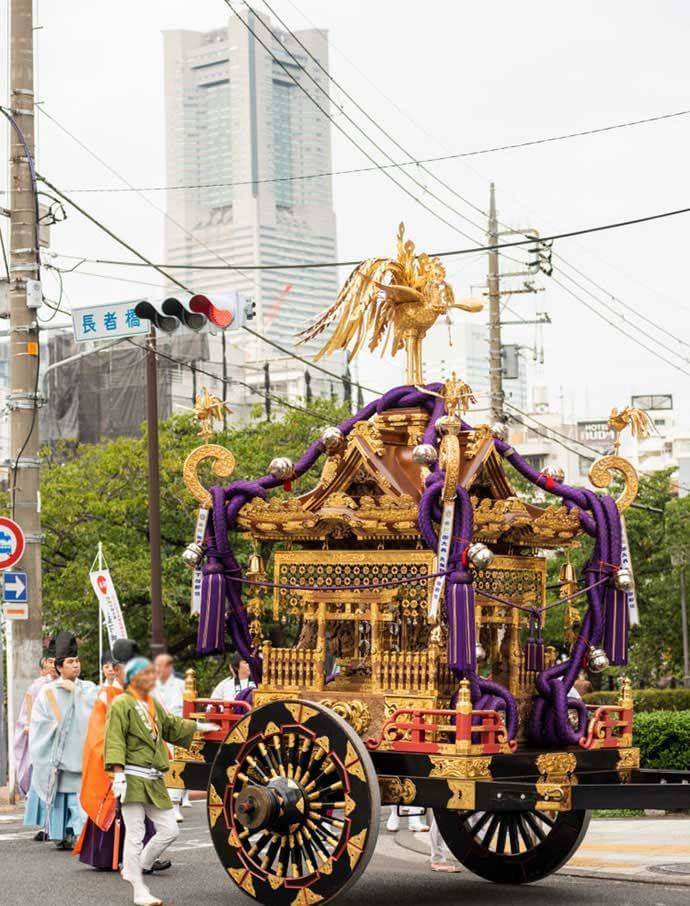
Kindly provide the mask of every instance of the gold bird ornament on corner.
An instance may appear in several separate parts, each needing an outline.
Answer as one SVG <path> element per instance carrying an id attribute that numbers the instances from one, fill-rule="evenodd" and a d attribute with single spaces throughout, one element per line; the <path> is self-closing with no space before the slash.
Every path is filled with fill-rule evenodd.
<path id="1" fill-rule="evenodd" d="M 621 446 L 620 436 L 622 431 L 629 426 L 634 437 L 638 439 L 645 439 L 655 430 L 653 421 L 645 410 L 634 407 L 626 407 L 619 413 L 615 406 L 611 411 L 608 421 L 608 427 L 614 431 L 616 435 L 614 443 L 614 448 L 617 454 Z"/>
<path id="2" fill-rule="evenodd" d="M 423 338 L 439 317 L 447 314 L 451 308 L 478 313 L 483 307 L 482 301 L 471 299 L 456 301 L 452 288 L 446 281 L 446 270 L 440 260 L 425 253 L 415 254 L 415 244 L 404 236 L 404 224 L 400 223 L 397 236 L 397 257 L 393 259 L 381 258 L 368 259 L 357 266 L 349 276 L 333 305 L 311 325 L 299 334 L 300 342 L 307 342 L 319 336 L 337 320 L 333 333 L 318 353 L 316 359 L 340 349 L 349 349 L 351 358 L 355 356 L 368 338 L 368 348 L 373 352 L 382 342 L 381 355 L 385 353 L 389 343 L 392 356 L 404 347 L 407 354 L 407 384 L 423 384 L 421 346 Z"/>

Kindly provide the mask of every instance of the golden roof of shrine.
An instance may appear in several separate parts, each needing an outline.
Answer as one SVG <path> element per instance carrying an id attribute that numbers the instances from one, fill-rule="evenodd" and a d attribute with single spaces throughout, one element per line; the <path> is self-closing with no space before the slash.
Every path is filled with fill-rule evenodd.
<path id="1" fill-rule="evenodd" d="M 428 470 L 412 461 L 412 449 L 420 441 L 428 420 L 427 412 L 419 409 L 402 409 L 381 414 L 355 425 L 342 452 L 326 458 L 319 481 L 313 489 L 300 495 L 274 496 L 266 500 L 257 498 L 244 506 L 238 516 L 238 526 L 257 539 L 298 541 L 354 538 L 361 541 L 416 539 L 419 534 L 417 520 L 419 502 Z M 462 432 L 460 439 L 462 458 L 459 483 L 470 492 L 474 510 L 474 540 L 535 548 L 548 548 L 568 546 L 580 532 L 578 513 L 561 505 L 542 507 L 526 503 L 518 498 L 504 471 L 502 459 L 495 449 L 489 426 L 481 425 L 474 430 Z"/>

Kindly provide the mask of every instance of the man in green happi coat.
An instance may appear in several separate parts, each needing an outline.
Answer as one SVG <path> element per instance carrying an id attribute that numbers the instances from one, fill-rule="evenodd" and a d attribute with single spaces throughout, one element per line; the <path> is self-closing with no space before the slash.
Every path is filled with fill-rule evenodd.
<path id="1" fill-rule="evenodd" d="M 151 695 L 156 679 L 154 668 L 146 658 L 136 657 L 127 663 L 125 670 L 126 692 L 114 699 L 110 709 L 105 735 L 104 756 L 106 770 L 113 772 L 113 792 L 119 800 L 126 832 L 123 856 L 122 877 L 133 885 L 134 906 L 156 906 L 162 901 L 152 895 L 143 880 L 143 874 L 170 865 L 159 858 L 178 836 L 179 831 L 164 780 L 170 761 L 166 743 L 188 748 L 196 729 L 196 722 L 170 715 Z M 156 832 L 144 848 L 145 821 L 147 817 L 154 823 Z"/>

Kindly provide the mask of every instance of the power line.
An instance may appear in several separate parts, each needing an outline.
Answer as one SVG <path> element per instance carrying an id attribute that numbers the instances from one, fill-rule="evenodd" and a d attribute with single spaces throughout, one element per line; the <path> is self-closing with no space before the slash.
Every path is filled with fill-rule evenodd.
<path id="1" fill-rule="evenodd" d="M 37 176 L 41 181 L 57 194 L 71 205 L 92 223 L 141 260 L 144 266 L 151 267 L 180 288 L 186 293 L 193 294 L 191 289 L 167 273 L 163 267 L 152 262 L 144 255 L 112 231 L 94 216 L 69 197 L 43 176 Z M 339 381 L 343 380 L 341 376 L 301 356 L 255 330 L 245 325 L 241 328 L 258 339 L 315 370 L 319 371 Z M 363 390 L 378 395 L 378 391 L 374 391 L 354 380 L 351 381 L 352 386 L 359 387 Z M 133 266 L 141 266 L 137 263 Z"/>
<path id="2" fill-rule="evenodd" d="M 602 292 L 612 300 L 616 302 L 626 309 L 630 311 L 648 324 L 667 336 L 671 339 L 687 347 L 690 347 L 690 343 L 670 332 L 635 308 L 627 303 L 605 288 L 565 259 L 560 254 L 554 253 L 557 258 L 561 260 L 564 264 L 580 276 L 586 280 Z"/>
<path id="3" fill-rule="evenodd" d="M 422 165 L 491 154 L 502 151 L 513 150 L 575 138 L 599 134 L 688 115 L 690 110 L 682 110 L 676 112 L 564 134 L 474 150 L 425 158 L 405 160 L 376 166 L 332 170 L 315 173 L 227 182 L 121 187 L 72 187 L 66 190 L 75 193 L 115 193 L 177 191 L 192 189 L 226 188 L 257 184 L 299 181 L 372 172 L 380 170 Z M 477 208 L 472 202 L 464 200 L 470 207 Z M 439 177 L 431 171 L 426 171 L 436 179 Z"/>
<path id="4" fill-rule="evenodd" d="M 135 189 L 126 178 L 69 130 L 53 116 L 45 110 L 42 106 L 36 105 L 41 113 L 53 122 L 80 147 L 135 192 L 150 206 L 182 232 L 186 237 L 194 242 L 230 268 L 236 270 L 251 281 L 251 278 L 244 274 L 238 268 L 234 268 L 230 262 L 205 242 L 185 227 L 141 192 Z"/>
<path id="5" fill-rule="evenodd" d="M 379 170 L 404 193 L 434 217 L 452 229 L 471 241 L 476 241 L 470 236 L 461 230 L 420 199 L 409 189 L 389 173 L 387 169 L 382 169 L 378 161 L 350 135 L 336 119 L 309 92 L 282 61 L 277 57 L 247 21 L 245 21 L 230 0 L 223 1 L 249 32 L 287 76 L 310 101 L 331 123 L 352 144 Z M 402 173 L 422 188 L 424 192 L 436 198 L 425 186 L 410 175 L 401 170 Z M 366 136 L 372 145 L 391 160 L 390 156 L 369 136 Z M 361 131 L 361 127 L 346 114 L 343 115 Z M 297 64 L 305 73 L 307 72 L 297 60 Z M 290 54 L 290 51 L 281 44 L 281 48 Z M 253 15 L 263 23 L 261 19 L 252 11 Z M 275 38 L 279 40 L 275 34 L 271 32 Z M 460 217 L 465 216 L 456 212 Z"/>
<path id="6" fill-rule="evenodd" d="M 370 114 L 331 74 L 320 61 L 301 40 L 297 34 L 288 27 L 267 1 L 263 0 L 264 5 L 325 76 L 328 81 L 336 87 L 379 132 L 404 154 L 413 160 L 423 171 L 442 184 L 441 180 L 425 167 Z M 485 228 L 431 192 L 423 183 L 406 173 L 411 180 L 448 209 L 484 233 Z M 330 100 L 330 94 L 312 76 L 285 44 L 283 44 L 284 49 L 320 91 Z M 385 151 L 341 108 L 343 115 L 390 161 L 394 163 L 393 157 Z M 272 36 L 278 41 L 279 38 L 266 22 L 262 19 L 248 3 L 246 5 Z M 467 200 L 459 196 L 463 203 L 468 204 Z M 467 234 L 461 233 L 468 238 Z"/>
<path id="7" fill-rule="evenodd" d="M 225 265 L 161 264 L 146 264 L 157 269 L 210 270 L 270 271 L 343 267 L 354 267 L 362 263 L 362 259 L 344 261 L 314 262 L 304 262 L 292 264 L 273 263 L 261 265 Z M 690 207 L 687 207 L 590 227 L 556 233 L 538 238 L 540 242 L 548 242 L 632 226 L 690 213 Z M 534 243 L 536 239 L 532 238 L 481 246 L 434 252 L 429 256 L 440 258 L 458 256 L 499 249 L 519 247 Z M 109 259 L 85 258 L 90 263 L 135 267 L 146 266 L 140 263 Z M 68 196 L 41 177 L 44 182 L 78 210 L 83 210 Z"/>
<path id="8" fill-rule="evenodd" d="M 322 418 L 304 407 L 297 405 L 291 403 L 279 396 L 271 393 L 267 394 L 259 390 L 248 383 L 235 378 L 230 378 L 227 383 L 233 383 L 244 387 L 250 392 L 261 397 L 265 400 L 272 400 L 278 404 L 295 411 L 302 412 L 322 422 Z M 217 381 L 222 382 L 222 376 L 208 371 L 192 363 L 163 352 L 156 348 L 153 352 L 157 356 L 168 360 L 184 367 L 188 368 L 196 373 L 205 375 Z M 127 338 L 129 343 L 146 352 L 148 349 L 130 338 Z"/>
<path id="9" fill-rule="evenodd" d="M 617 311 L 604 300 L 603 300 L 589 289 L 569 274 L 561 270 L 560 271 L 561 276 L 568 280 L 585 293 L 621 320 L 632 329 L 640 332 L 651 342 L 655 343 L 662 349 L 674 356 L 680 358 L 686 365 L 690 364 L 690 359 L 647 332 L 624 315 Z M 680 338 L 670 335 L 677 343 L 684 343 Z M 653 321 L 648 322 L 656 328 L 661 329 Z"/>
<path id="10" fill-rule="evenodd" d="M 632 341 L 668 365 L 686 375 L 690 377 L 690 371 L 687 371 L 676 364 L 670 361 L 653 349 L 648 346 L 640 340 L 624 331 L 619 325 L 609 319 L 600 311 L 556 278 L 552 276 L 552 280 L 574 298 L 624 336 Z"/>

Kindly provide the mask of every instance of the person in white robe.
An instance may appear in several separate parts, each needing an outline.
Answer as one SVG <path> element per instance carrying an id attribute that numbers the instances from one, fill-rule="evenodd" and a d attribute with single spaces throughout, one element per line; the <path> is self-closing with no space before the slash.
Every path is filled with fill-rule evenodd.
<path id="1" fill-rule="evenodd" d="M 235 652 L 230 661 L 230 675 L 217 684 L 213 690 L 210 697 L 215 700 L 230 701 L 234 700 L 242 690 L 255 687 L 255 683 L 251 680 L 250 669 L 248 662 Z"/>
<path id="2" fill-rule="evenodd" d="M 79 679 L 81 669 L 75 636 L 68 632 L 60 632 L 56 638 L 55 663 L 58 678 L 42 686 L 32 709 L 29 739 L 29 750 L 33 768 L 32 785 L 45 806 L 47 839 L 56 841 L 58 849 L 71 850 L 86 818 L 78 800 L 81 786 L 82 754 L 90 714 L 99 689 L 94 683 Z"/>
<path id="3" fill-rule="evenodd" d="M 157 656 L 154 661 L 154 665 L 156 673 L 156 685 L 153 692 L 153 696 L 165 709 L 169 713 L 177 717 L 183 717 L 184 693 L 184 680 L 175 675 L 173 658 L 170 654 L 166 653 Z M 186 807 L 190 804 L 187 790 L 169 788 L 168 792 L 172 802 L 175 817 L 178 823 L 184 820 L 180 807 Z"/>

